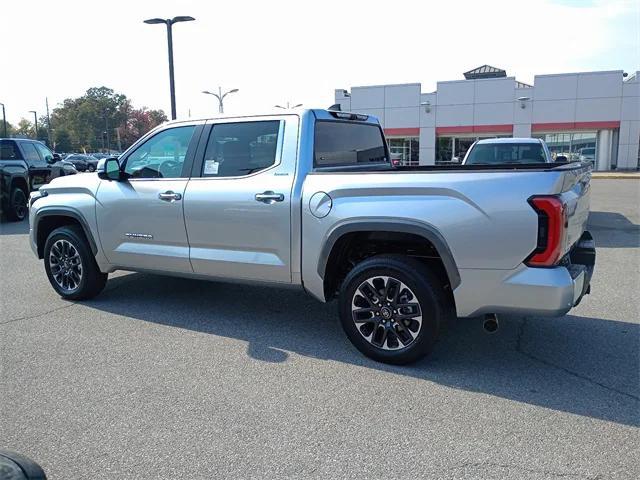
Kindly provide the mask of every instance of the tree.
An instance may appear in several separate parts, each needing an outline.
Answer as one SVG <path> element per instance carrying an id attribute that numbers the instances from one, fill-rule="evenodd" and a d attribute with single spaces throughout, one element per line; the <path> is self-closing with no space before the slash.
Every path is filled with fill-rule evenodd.
<path id="1" fill-rule="evenodd" d="M 126 96 L 106 87 L 95 87 L 87 90 L 82 97 L 65 99 L 62 105 L 54 109 L 51 116 L 51 123 L 55 133 L 59 130 L 66 132 L 61 134 L 64 142 L 70 146 L 64 150 L 80 150 L 84 149 L 91 151 L 117 147 L 117 128 L 120 133 L 122 147 L 126 148 L 150 129 L 165 121 L 167 117 L 162 110 L 134 109 L 130 101 Z M 56 133 L 55 138 L 57 144 L 59 137 Z"/>
<path id="2" fill-rule="evenodd" d="M 68 131 L 62 128 L 57 128 L 59 129 L 54 130 L 53 135 L 54 150 L 58 152 L 71 152 L 73 149 L 72 144 L 71 137 Z"/>
<path id="3" fill-rule="evenodd" d="M 35 136 L 35 131 L 34 124 L 25 118 L 21 118 L 15 131 L 16 136 L 32 138 Z"/>
<path id="4" fill-rule="evenodd" d="M 8 138 L 12 137 L 15 133 L 15 128 L 12 124 L 7 121 L 6 124 L 6 134 L 7 138 Z M 4 136 L 4 132 L 5 132 L 4 128 L 4 124 L 0 121 L 0 137 Z"/>

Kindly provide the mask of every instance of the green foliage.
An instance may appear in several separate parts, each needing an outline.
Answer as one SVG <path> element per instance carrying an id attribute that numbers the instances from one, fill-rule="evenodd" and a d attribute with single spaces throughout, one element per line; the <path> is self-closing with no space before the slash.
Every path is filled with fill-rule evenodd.
<path id="1" fill-rule="evenodd" d="M 166 116 L 163 111 L 159 110 L 134 109 L 125 95 L 117 93 L 106 87 L 95 87 L 87 90 L 83 96 L 76 98 L 69 98 L 51 112 L 51 121 L 56 150 L 61 151 L 96 151 L 109 148 L 114 149 L 118 148 L 116 130 L 120 131 L 121 148 L 125 149 L 148 131 L 166 120 Z M 145 121 L 140 122 L 141 115 L 145 117 Z"/>
<path id="2" fill-rule="evenodd" d="M 7 121 L 6 124 L 6 137 L 10 137 L 14 135 L 15 129 L 15 128 L 12 124 Z M 3 124 L 1 120 L 0 123 L 0 137 L 4 137 L 5 136 L 4 123 Z"/>

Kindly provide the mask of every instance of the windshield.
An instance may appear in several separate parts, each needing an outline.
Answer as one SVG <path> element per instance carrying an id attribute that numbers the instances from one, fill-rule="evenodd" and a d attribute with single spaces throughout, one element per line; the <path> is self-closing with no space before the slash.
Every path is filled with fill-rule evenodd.
<path id="1" fill-rule="evenodd" d="M 502 143 L 500 144 L 476 144 L 472 149 L 465 162 L 466 165 L 481 164 L 531 163 L 546 163 L 544 151 L 541 144 L 525 143 Z"/>

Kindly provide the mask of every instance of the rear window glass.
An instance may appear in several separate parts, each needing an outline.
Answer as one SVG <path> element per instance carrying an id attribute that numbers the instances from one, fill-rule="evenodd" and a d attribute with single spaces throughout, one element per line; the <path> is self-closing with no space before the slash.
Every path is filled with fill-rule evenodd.
<path id="1" fill-rule="evenodd" d="M 474 146 L 465 162 L 466 165 L 481 164 L 495 164 L 518 163 L 545 163 L 545 158 L 544 151 L 541 144 L 521 143 L 504 143 L 502 144 L 478 144 Z"/>
<path id="2" fill-rule="evenodd" d="M 314 166 L 318 167 L 331 166 L 346 166 L 387 162 L 386 154 L 385 141 L 380 128 L 376 125 L 357 123 L 320 121 L 315 124 Z"/>
<path id="3" fill-rule="evenodd" d="M 21 160 L 22 158 L 18 148 L 13 141 L 0 141 L 0 159 L 5 160 Z"/>

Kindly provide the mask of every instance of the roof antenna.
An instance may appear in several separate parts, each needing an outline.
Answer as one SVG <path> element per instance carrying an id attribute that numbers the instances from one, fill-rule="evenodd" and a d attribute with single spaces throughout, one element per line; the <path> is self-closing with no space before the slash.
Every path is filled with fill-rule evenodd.
<path id="1" fill-rule="evenodd" d="M 339 104 L 332 104 L 328 109 L 328 110 L 333 111 L 341 111 L 341 105 Z"/>

